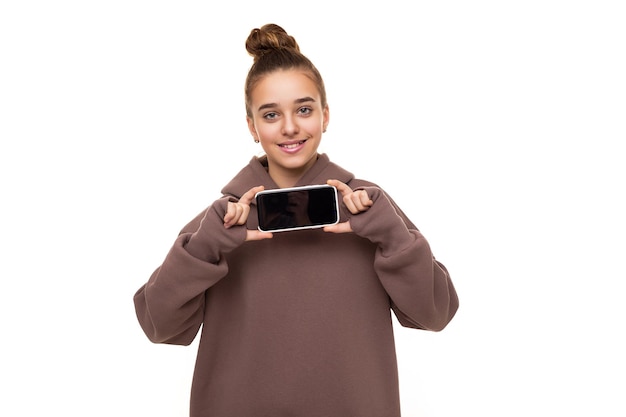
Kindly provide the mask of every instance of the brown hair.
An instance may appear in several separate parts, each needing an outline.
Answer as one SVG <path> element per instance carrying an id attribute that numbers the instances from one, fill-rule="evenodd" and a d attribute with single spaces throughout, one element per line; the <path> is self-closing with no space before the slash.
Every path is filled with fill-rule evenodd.
<path id="1" fill-rule="evenodd" d="M 315 83 L 320 94 L 322 107 L 327 105 L 325 88 L 323 80 L 319 72 L 309 59 L 301 53 L 295 38 L 291 36 L 281 27 L 275 24 L 267 24 L 259 28 L 253 29 L 247 39 L 245 44 L 247 52 L 255 59 L 248 73 L 245 85 L 245 98 L 246 114 L 251 118 L 251 92 L 261 79 L 266 75 L 275 71 L 297 69 L 302 70 Z"/>

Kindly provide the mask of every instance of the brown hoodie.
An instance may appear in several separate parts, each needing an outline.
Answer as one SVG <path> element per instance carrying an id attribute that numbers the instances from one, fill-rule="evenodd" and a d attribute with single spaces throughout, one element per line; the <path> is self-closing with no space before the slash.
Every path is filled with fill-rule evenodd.
<path id="1" fill-rule="evenodd" d="M 227 201 L 236 200 L 253 186 L 263 185 L 268 189 L 278 188 L 266 171 L 264 158 L 253 158 L 222 191 L 224 195 L 184 227 L 164 261 L 134 297 L 138 320 L 151 342 L 189 345 L 202 327 L 191 393 L 190 417 L 399 417 L 400 413 L 397 367 L 391 315 L 391 308 L 402 326 L 435 331 L 443 330 L 458 309 L 458 298 L 445 267 L 434 259 L 427 241 L 389 197 L 373 183 L 357 179 L 323 155 L 296 185 L 324 184 L 329 179 L 338 179 L 354 189 L 366 189 L 374 204 L 369 210 L 353 216 L 343 209 L 341 222 L 349 218 L 354 234 L 325 233 L 322 229 L 275 233 L 272 239 L 244 243 L 246 230 L 257 228 L 256 205 L 252 203 L 247 225 L 225 229 L 222 223 Z"/>

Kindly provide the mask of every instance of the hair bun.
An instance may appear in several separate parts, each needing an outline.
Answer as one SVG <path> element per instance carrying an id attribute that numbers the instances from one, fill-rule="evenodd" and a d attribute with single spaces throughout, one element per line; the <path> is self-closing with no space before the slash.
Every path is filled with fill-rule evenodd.
<path id="1" fill-rule="evenodd" d="M 283 28 L 275 24 L 266 24 L 260 28 L 256 28 L 252 30 L 246 41 L 246 49 L 251 56 L 254 57 L 254 61 L 256 61 L 262 56 L 274 50 L 281 49 L 293 49 L 299 52 L 299 47 L 294 37 L 290 36 Z"/>

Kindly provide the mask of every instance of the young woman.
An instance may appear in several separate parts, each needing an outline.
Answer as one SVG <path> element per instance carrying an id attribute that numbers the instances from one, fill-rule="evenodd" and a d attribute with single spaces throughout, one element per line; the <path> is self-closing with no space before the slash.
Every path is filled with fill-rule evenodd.
<path id="1" fill-rule="evenodd" d="M 458 308 L 458 298 L 446 268 L 434 258 L 427 241 L 389 196 L 373 183 L 357 178 L 316 151 L 330 118 L 324 85 L 319 72 L 300 51 L 296 41 L 279 26 L 269 24 L 251 31 L 245 46 L 254 59 L 245 86 L 247 121 L 253 139 L 261 145 L 266 155 L 253 158 L 222 190 L 223 195 L 184 227 L 163 262 L 133 297 L 139 322 L 151 342 L 189 345 L 202 327 L 192 387 L 191 417 L 259 417 L 263 416 L 334 417 L 396 417 L 400 415 L 398 380 L 391 311 L 405 327 L 438 331 L 447 325 Z M 340 223 L 320 229 L 271 233 L 259 231 L 255 195 L 259 190 L 328 183 L 336 187 L 343 198 Z"/>

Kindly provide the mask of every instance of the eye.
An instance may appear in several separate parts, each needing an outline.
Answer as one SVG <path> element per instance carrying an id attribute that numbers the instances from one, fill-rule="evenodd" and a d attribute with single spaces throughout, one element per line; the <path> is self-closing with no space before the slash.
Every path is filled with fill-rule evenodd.
<path id="1" fill-rule="evenodd" d="M 312 113 L 313 109 L 309 107 L 302 107 L 300 108 L 299 108 L 297 113 L 300 115 L 302 115 L 306 116 Z"/>
<path id="2" fill-rule="evenodd" d="M 275 112 L 268 112 L 263 115 L 263 118 L 267 120 L 273 120 L 277 118 L 278 116 L 279 115 Z"/>

